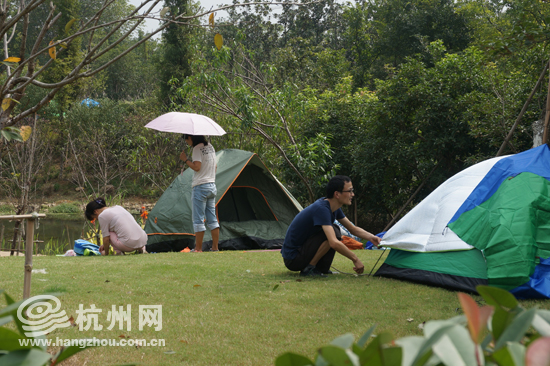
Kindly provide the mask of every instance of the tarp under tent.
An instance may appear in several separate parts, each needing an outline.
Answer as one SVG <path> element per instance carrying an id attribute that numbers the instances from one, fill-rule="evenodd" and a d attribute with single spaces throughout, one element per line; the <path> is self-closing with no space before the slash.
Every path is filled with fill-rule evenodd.
<path id="1" fill-rule="evenodd" d="M 391 249 L 385 261 L 374 275 L 406 280 L 457 290 L 475 292 L 476 285 L 485 284 L 507 289 L 518 298 L 550 298 L 550 150 L 546 144 L 518 154 L 490 159 L 470 167 L 447 180 L 392 227 L 383 237 L 382 245 Z"/>
<path id="2" fill-rule="evenodd" d="M 290 193 L 266 167 L 256 154 L 236 149 L 227 149 L 216 152 L 217 171 L 216 176 L 217 195 L 216 200 L 216 212 L 220 226 L 219 250 L 281 249 L 288 226 L 302 207 Z M 172 182 L 149 213 L 145 228 L 148 238 L 147 251 L 152 252 L 180 251 L 187 247 L 194 248 L 194 236 L 192 218 L 191 186 L 193 173 L 192 169 L 187 169 Z M 210 249 L 212 244 L 210 231 L 206 230 L 202 250 Z"/>

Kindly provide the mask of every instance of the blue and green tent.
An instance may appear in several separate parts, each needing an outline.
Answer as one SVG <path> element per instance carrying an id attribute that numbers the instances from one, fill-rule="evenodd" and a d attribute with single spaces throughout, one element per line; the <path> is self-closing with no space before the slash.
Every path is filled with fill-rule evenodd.
<path id="1" fill-rule="evenodd" d="M 381 245 L 391 248 L 389 255 L 375 275 L 401 279 L 463 291 L 475 292 L 475 287 L 480 284 L 486 284 L 510 290 L 517 298 L 550 298 L 550 150 L 546 144 L 515 155 L 490 159 L 475 165 L 459 173 L 446 181 L 413 209 L 385 234 Z"/>

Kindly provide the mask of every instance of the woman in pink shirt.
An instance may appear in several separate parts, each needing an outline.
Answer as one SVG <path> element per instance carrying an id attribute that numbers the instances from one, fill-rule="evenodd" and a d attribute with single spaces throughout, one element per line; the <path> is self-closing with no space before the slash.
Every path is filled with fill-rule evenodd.
<path id="1" fill-rule="evenodd" d="M 109 254 L 110 244 L 118 255 L 124 252 L 131 252 L 135 251 L 144 252 L 144 248 L 147 243 L 147 235 L 129 212 L 122 207 L 117 205 L 108 208 L 103 198 L 97 198 L 87 204 L 85 212 L 86 218 L 91 221 L 97 218 L 103 235 L 103 245 L 100 246 L 100 252 L 105 255 Z"/>

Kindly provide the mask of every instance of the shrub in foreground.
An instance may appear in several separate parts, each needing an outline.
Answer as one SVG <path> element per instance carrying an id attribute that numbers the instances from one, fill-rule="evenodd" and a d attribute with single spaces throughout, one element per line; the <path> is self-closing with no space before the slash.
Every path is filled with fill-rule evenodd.
<path id="1" fill-rule="evenodd" d="M 275 362 L 276 366 L 358 366 L 362 365 L 375 366 L 423 366 L 456 365 L 535 366 L 550 366 L 550 310 L 526 309 L 520 306 L 515 297 L 505 290 L 487 286 L 478 286 L 477 290 L 488 305 L 481 307 L 468 295 L 460 293 L 458 295 L 464 314 L 447 320 L 434 320 L 426 322 L 423 329 L 424 335 L 395 339 L 388 333 L 373 334 L 375 326 L 371 327 L 356 343 L 352 334 L 346 334 L 336 338 L 328 345 L 320 347 L 313 361 L 304 356 L 289 352 L 278 357 Z"/>
<path id="2" fill-rule="evenodd" d="M 44 342 L 46 339 L 44 335 L 33 337 L 26 337 L 23 327 L 23 324 L 17 315 L 18 308 L 25 300 L 16 302 L 7 294 L 1 289 L 0 294 L 3 293 L 6 300 L 7 306 L 0 310 L 0 365 L 4 366 L 19 365 L 31 366 L 56 365 L 77 353 L 89 347 L 84 344 L 81 346 L 74 346 L 62 347 L 57 353 L 53 355 L 47 352 L 47 347 Z M 16 326 L 16 331 L 15 331 L 4 326 L 14 321 Z M 27 304 L 31 306 L 32 302 Z"/>

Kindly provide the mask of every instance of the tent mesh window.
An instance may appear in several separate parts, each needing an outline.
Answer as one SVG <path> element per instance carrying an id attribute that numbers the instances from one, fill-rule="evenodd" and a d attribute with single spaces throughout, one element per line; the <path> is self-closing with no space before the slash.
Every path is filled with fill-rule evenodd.
<path id="1" fill-rule="evenodd" d="M 220 221 L 233 222 L 241 222 L 255 220 L 278 221 L 261 191 L 254 187 L 242 186 L 232 186 L 218 204 L 218 218 Z"/>

